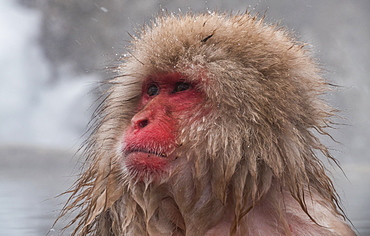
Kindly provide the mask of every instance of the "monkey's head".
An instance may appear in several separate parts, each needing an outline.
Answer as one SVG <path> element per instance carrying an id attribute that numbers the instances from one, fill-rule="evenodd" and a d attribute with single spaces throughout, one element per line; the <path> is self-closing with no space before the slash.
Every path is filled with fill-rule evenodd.
<path id="1" fill-rule="evenodd" d="M 236 219 L 241 217 L 268 192 L 273 181 L 287 187 L 295 198 L 304 205 L 303 187 L 313 187 L 326 199 L 332 200 L 334 195 L 331 184 L 325 174 L 321 163 L 316 156 L 317 150 L 329 155 L 326 149 L 315 136 L 315 132 L 326 133 L 322 130 L 329 125 L 330 110 L 319 97 L 326 89 L 326 84 L 319 74 L 319 70 L 302 44 L 296 41 L 283 29 L 266 24 L 261 20 L 248 14 L 233 16 L 215 13 L 211 14 L 158 17 L 151 25 L 144 28 L 133 40 L 129 50 L 129 56 L 124 57 L 116 69 L 117 77 L 110 81 L 111 85 L 97 114 L 95 131 L 87 143 L 86 153 L 90 161 L 90 165 L 77 184 L 76 190 L 87 186 L 88 190 L 82 196 L 89 202 L 85 206 L 85 224 L 90 224 L 99 214 L 110 209 L 116 202 L 142 182 L 146 189 L 156 186 L 166 186 L 167 196 L 184 201 L 188 208 L 210 200 L 199 197 L 205 195 L 224 205 L 230 204 L 234 207 Z M 146 204 L 135 199 L 141 207 Z"/>

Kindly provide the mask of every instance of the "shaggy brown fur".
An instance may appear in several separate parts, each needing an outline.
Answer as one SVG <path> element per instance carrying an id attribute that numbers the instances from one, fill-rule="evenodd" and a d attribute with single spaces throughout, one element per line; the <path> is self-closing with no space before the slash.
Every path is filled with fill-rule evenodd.
<path id="1" fill-rule="evenodd" d="M 327 89 L 328 84 L 320 77 L 320 72 L 302 43 L 297 42 L 283 29 L 265 23 L 251 14 L 233 15 L 213 13 L 209 14 L 158 17 L 151 26 L 145 27 L 133 41 L 129 50 L 131 56 L 125 58 L 116 69 L 118 76 L 109 82 L 112 86 L 108 90 L 105 98 L 96 115 L 95 131 L 87 141 L 84 154 L 87 158 L 85 169 L 71 191 L 72 195 L 62 212 L 62 216 L 77 209 L 78 213 L 69 226 L 76 225 L 74 234 L 79 235 L 244 235 L 349 235 L 353 234 L 338 207 L 338 197 L 321 161 L 317 157 L 318 152 L 335 161 L 317 137 L 318 133 L 328 135 L 324 129 L 328 127 L 333 111 L 320 97 Z M 174 170 L 159 181 L 148 179 L 144 182 L 133 179 L 122 164 L 125 157 L 121 154 L 122 137 L 132 118 L 140 96 L 143 80 L 149 76 L 173 72 L 180 73 L 191 80 L 200 80 L 200 89 L 206 96 L 204 104 L 196 108 L 190 118 L 179 119 L 178 156 L 182 160 Z"/>

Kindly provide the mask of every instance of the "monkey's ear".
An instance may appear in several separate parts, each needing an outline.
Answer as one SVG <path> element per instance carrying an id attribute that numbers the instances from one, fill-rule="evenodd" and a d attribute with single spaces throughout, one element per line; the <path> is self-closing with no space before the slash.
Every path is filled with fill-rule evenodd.
<path id="1" fill-rule="evenodd" d="M 212 34 L 202 39 L 201 42 L 204 43 L 214 35 L 214 33 L 212 33 Z"/>

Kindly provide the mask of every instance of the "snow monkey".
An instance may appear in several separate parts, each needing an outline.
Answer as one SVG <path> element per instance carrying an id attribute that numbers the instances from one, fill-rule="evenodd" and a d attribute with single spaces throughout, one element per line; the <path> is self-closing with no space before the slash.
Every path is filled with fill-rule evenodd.
<path id="1" fill-rule="evenodd" d="M 334 161 L 327 148 L 319 140 L 318 135 L 328 135 L 326 130 L 335 111 L 324 102 L 322 95 L 330 85 L 322 78 L 320 70 L 303 43 L 297 42 L 290 33 L 280 27 L 267 24 L 259 17 L 248 13 L 235 15 L 219 13 L 172 15 L 160 16 L 134 36 L 128 49 L 129 53 L 114 68 L 117 76 L 110 81 L 104 98 L 96 113 L 93 131 L 86 143 L 84 154 L 86 158 L 85 168 L 70 192 L 71 196 L 60 216 L 74 210 L 78 213 L 68 226 L 74 225 L 74 235 L 134 235 L 185 235 L 189 236 L 210 235 L 355 235 L 338 205 L 339 198 L 322 162 L 317 156 L 322 155 Z"/>

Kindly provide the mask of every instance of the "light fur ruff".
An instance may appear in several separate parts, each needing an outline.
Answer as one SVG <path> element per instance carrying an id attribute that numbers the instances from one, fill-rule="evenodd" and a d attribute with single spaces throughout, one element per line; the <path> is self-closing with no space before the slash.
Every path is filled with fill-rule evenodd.
<path id="1" fill-rule="evenodd" d="M 249 14 L 233 15 L 216 13 L 173 15 L 160 16 L 149 26 L 144 27 L 132 41 L 129 56 L 124 58 L 115 69 L 118 75 L 109 82 L 110 86 L 101 105 L 96 112 L 94 131 L 86 143 L 84 154 L 87 158 L 83 172 L 71 190 L 71 196 L 61 214 L 77 211 L 77 215 L 67 227 L 75 225 L 74 235 L 288 235 L 353 235 L 338 204 L 338 196 L 322 162 L 316 157 L 320 153 L 332 160 L 327 148 L 318 139 L 317 134 L 328 135 L 324 129 L 330 127 L 333 110 L 320 98 L 328 89 L 328 83 L 321 77 L 319 69 L 302 43 L 296 41 L 282 28 L 264 23 L 262 19 Z M 144 182 L 136 180 L 130 176 L 122 163 L 124 158 L 121 153 L 122 137 L 132 118 L 140 96 L 143 80 L 149 76 L 174 72 L 179 73 L 194 81 L 202 81 L 198 88 L 204 92 L 206 99 L 201 109 L 195 110 L 192 118 L 183 119 L 179 116 L 178 155 L 183 160 L 174 171 L 156 181 L 148 177 Z"/>

